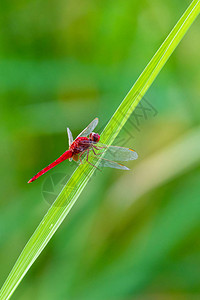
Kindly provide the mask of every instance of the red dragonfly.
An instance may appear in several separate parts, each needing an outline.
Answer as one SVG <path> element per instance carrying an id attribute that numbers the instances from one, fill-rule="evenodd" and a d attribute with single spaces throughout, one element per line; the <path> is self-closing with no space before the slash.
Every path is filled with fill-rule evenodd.
<path id="1" fill-rule="evenodd" d="M 39 172 L 32 178 L 27 182 L 29 183 L 33 182 L 39 177 L 63 161 L 69 159 L 69 161 L 80 161 L 80 164 L 82 164 L 82 159 L 84 154 L 86 154 L 86 161 L 93 166 L 97 168 L 96 166 L 92 164 L 89 160 L 89 154 L 92 153 L 94 158 L 95 156 L 98 160 L 98 165 L 104 167 L 108 167 L 120 169 L 125 170 L 130 170 L 125 166 L 115 161 L 123 161 L 134 160 L 138 158 L 137 154 L 134 150 L 127 148 L 114 146 L 110 146 L 104 145 L 99 143 L 100 137 L 98 133 L 93 132 L 98 123 L 98 118 L 95 118 L 77 137 L 74 141 L 72 134 L 68 127 L 67 130 L 69 141 L 69 149 L 63 153 L 60 157 Z M 104 152 L 104 158 L 97 157 Z M 100 153 L 95 153 L 99 150 L 104 151 Z"/>

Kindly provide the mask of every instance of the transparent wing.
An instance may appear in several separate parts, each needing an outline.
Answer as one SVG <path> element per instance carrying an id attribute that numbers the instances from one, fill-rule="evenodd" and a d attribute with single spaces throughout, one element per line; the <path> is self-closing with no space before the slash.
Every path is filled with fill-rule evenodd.
<path id="1" fill-rule="evenodd" d="M 138 154 L 132 149 L 123 147 L 113 146 L 109 146 L 98 143 L 99 144 L 95 145 L 102 153 L 103 148 L 106 151 L 104 157 L 105 158 L 109 160 L 116 161 L 125 161 L 134 160 L 138 158 Z M 98 155 L 98 152 L 97 153 Z"/>
<path id="2" fill-rule="evenodd" d="M 123 165 L 113 161 L 103 158 L 99 158 L 99 164 L 98 166 L 104 167 L 108 167 L 117 169 L 126 170 L 130 170 L 130 169 Z"/>
<path id="3" fill-rule="evenodd" d="M 69 148 L 70 146 L 73 142 L 73 137 L 71 132 L 69 128 L 67 128 L 67 131 L 69 143 Z"/>
<path id="4" fill-rule="evenodd" d="M 86 137 L 94 130 L 98 123 L 98 118 L 95 118 L 84 130 L 76 137 Z"/>
<path id="5" fill-rule="evenodd" d="M 69 143 L 69 148 L 70 146 L 73 142 L 73 137 L 71 132 L 69 128 L 67 128 L 68 139 Z M 69 158 L 70 163 L 73 159 L 74 158 Z"/>

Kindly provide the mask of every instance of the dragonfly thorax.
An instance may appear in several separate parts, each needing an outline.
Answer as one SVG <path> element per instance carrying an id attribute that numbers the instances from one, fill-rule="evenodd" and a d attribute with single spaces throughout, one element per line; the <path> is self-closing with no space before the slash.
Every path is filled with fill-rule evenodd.
<path id="1" fill-rule="evenodd" d="M 87 150 L 90 146 L 90 140 L 86 137 L 78 137 L 71 145 L 69 149 L 72 151 L 73 155 L 76 154 L 78 154 L 84 151 L 85 150 Z"/>

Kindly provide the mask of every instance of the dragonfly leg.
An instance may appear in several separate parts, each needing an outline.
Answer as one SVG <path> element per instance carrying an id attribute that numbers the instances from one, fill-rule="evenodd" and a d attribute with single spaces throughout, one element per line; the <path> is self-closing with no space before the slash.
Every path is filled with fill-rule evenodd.
<path id="1" fill-rule="evenodd" d="M 105 149 L 107 147 L 102 147 L 98 146 L 98 147 L 93 145 L 93 147 L 97 150 Z"/>
<path id="2" fill-rule="evenodd" d="M 80 164 L 84 164 L 82 162 L 81 156 L 88 150 L 84 150 L 79 156 Z"/>
<path id="3" fill-rule="evenodd" d="M 91 165 L 100 171 L 102 171 L 100 169 L 90 162 L 89 162 L 88 158 L 89 160 L 89 152 L 90 150 L 88 148 L 87 153 L 86 161 Z"/>
<path id="4" fill-rule="evenodd" d="M 97 153 L 95 152 L 94 147 L 94 146 L 92 146 L 92 150 L 94 154 L 95 155 L 99 155 L 104 153 L 105 152 Z M 95 149 L 96 149 L 96 148 L 95 147 Z M 99 149 L 98 148 L 98 150 L 99 150 Z"/>

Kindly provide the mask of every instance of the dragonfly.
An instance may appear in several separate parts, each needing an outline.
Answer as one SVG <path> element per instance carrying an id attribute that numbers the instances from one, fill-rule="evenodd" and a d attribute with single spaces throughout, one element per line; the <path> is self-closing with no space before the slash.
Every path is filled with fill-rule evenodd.
<path id="1" fill-rule="evenodd" d="M 95 118 L 74 140 L 71 132 L 69 128 L 67 128 L 67 132 L 69 141 L 69 149 L 65 151 L 62 155 L 53 162 L 44 168 L 40 171 L 27 182 L 30 183 L 34 181 L 48 171 L 67 159 L 71 162 L 73 160 L 83 165 L 83 158 L 87 157 L 86 158 L 87 163 L 98 169 L 99 166 L 106 167 L 114 168 L 124 170 L 129 170 L 129 168 L 122 164 L 117 161 L 125 161 L 134 160 L 138 158 L 138 154 L 132 149 L 123 147 L 105 145 L 100 143 L 100 134 L 93 132 L 98 124 L 98 118 Z M 98 161 L 98 167 L 93 164 L 89 160 L 90 157 L 95 157 Z M 104 157 L 100 157 L 101 153 Z"/>

